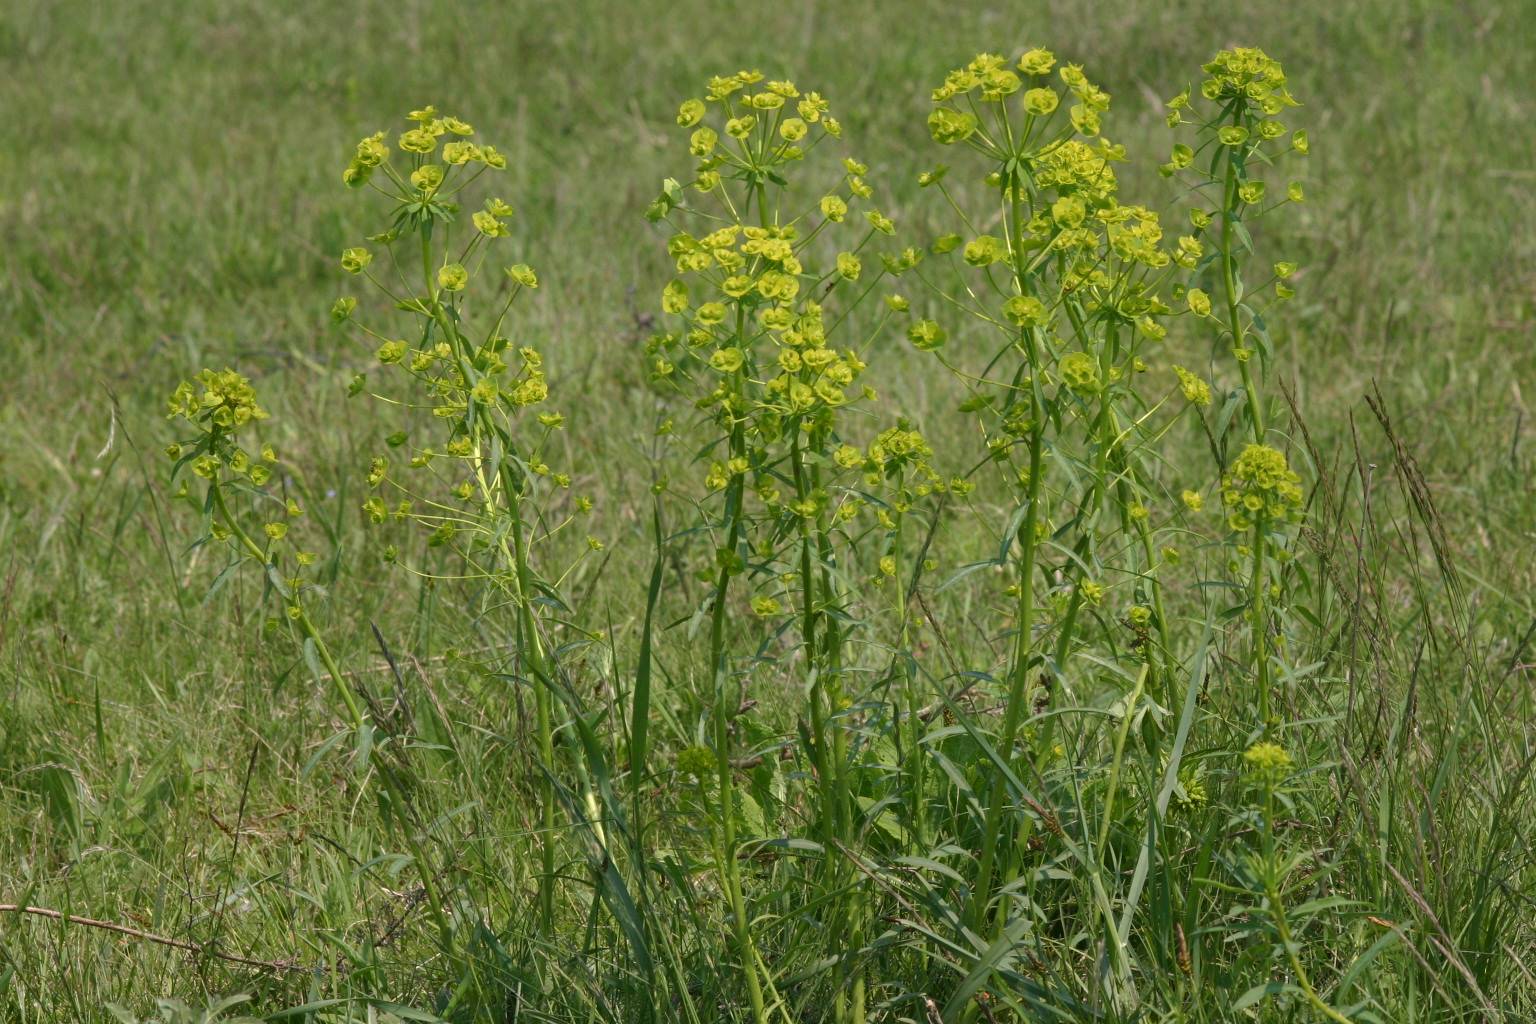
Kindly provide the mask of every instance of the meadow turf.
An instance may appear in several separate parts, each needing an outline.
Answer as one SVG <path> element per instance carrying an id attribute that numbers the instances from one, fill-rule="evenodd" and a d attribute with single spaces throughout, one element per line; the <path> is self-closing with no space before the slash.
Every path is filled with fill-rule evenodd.
<path id="1" fill-rule="evenodd" d="M 817 2 L 308 3 L 0 1 L 0 899 L 0 904 L 49 908 L 276 964 L 264 970 L 48 918 L 0 913 L 0 1020 L 22 1022 L 114 1020 L 109 1003 L 148 1019 L 163 996 L 197 1007 L 249 993 L 239 1012 L 315 1020 L 434 1019 L 631 1020 L 645 987 L 587 882 L 577 834 L 555 939 L 531 931 L 534 819 L 526 697 L 494 672 L 502 632 L 458 587 L 422 583 L 386 565 L 359 508 L 388 411 L 347 398 L 347 381 L 374 361 L 330 323 L 341 249 L 377 227 L 377 213 L 339 181 L 355 140 L 430 102 L 467 118 L 508 155 L 513 257 L 536 265 L 542 285 L 515 328 L 543 351 L 566 427 L 559 454 L 597 510 L 585 528 L 605 543 L 562 583 L 584 626 L 606 636 L 573 660 L 572 685 L 590 709 L 626 706 L 651 571 L 654 426 L 676 411 L 648 384 L 643 346 L 671 271 L 662 235 L 641 214 L 665 177 L 689 171 L 672 116 L 708 75 L 747 66 L 796 78 L 832 99 L 886 211 L 915 239 L 943 231 L 914 174 L 942 158 L 925 129 L 929 89 L 976 52 L 1044 45 L 1083 65 L 1114 97 L 1105 133 L 1131 150 L 1121 190 L 1157 206 L 1180 198 L 1155 169 L 1168 147 L 1163 104 L 1221 46 L 1258 45 L 1285 63 L 1312 146 L 1305 203 L 1268 231 L 1263 247 L 1299 263 L 1298 294 L 1272 329 L 1314 517 L 1306 536 L 1329 595 L 1311 640 L 1337 657 L 1316 683 L 1294 687 L 1292 757 L 1310 770 L 1296 818 L 1321 880 L 1294 895 L 1308 910 L 1307 959 L 1366 1020 L 1536 1020 L 1536 813 L 1529 774 L 1536 757 L 1536 439 L 1527 400 L 1536 400 L 1536 4 L 1369 0 L 1280 4 Z M 256 381 L 311 517 L 325 528 L 319 619 L 342 664 L 427 747 L 415 763 L 417 809 L 463 895 L 487 924 L 468 965 L 444 963 L 399 837 L 355 772 L 329 697 L 291 646 L 267 641 L 270 607 L 255 574 L 216 581 L 223 556 L 191 546 L 199 518 L 168 481 L 164 396 L 200 367 L 230 365 Z M 694 742 L 698 711 L 683 682 L 696 661 L 697 549 L 670 544 L 657 615 L 656 788 L 672 785 L 663 757 Z M 710 1019 L 745 1019 L 719 909 L 707 887 L 696 904 L 669 890 L 650 909 L 677 946 L 659 957 Z M 1215 900 L 1205 983 L 1149 968 L 1146 1020 L 1304 1019 L 1302 1004 L 1253 1001 Z M 957 391 L 894 332 L 871 382 L 923 429 L 948 473 L 964 470 Z M 924 596 L 967 663 L 998 646 L 960 586 Z M 822 967 L 786 945 L 770 952 L 799 1020 L 817 1021 Z M 924 1020 L 915 957 L 887 985 L 883 1020 Z M 962 536 L 934 553 L 949 571 L 985 541 Z M 1208 459 L 1195 432 L 1180 432 L 1169 458 Z M 453 1004 L 467 971 L 491 999 Z M 661 799 L 668 822 L 688 811 L 683 797 Z M 662 471 L 696 475 L 679 448 Z M 1167 345 L 1188 352 L 1201 344 L 1176 328 Z M 1092 942 L 1062 941 L 1091 963 Z"/>

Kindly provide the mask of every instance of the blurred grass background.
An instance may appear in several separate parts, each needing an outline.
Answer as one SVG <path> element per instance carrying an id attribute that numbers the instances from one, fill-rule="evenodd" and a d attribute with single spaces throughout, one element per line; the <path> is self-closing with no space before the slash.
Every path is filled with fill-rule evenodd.
<path id="1" fill-rule="evenodd" d="M 161 401 L 178 380 L 204 365 L 237 367 L 258 380 L 291 459 L 321 495 L 314 510 L 337 531 L 334 613 L 343 648 L 366 656 L 369 620 L 402 645 L 431 648 L 418 594 L 365 559 L 357 508 L 375 414 L 344 402 L 344 383 L 370 360 L 330 327 L 326 309 L 342 289 L 336 253 L 379 225 L 339 178 L 355 140 L 427 102 L 465 117 L 509 156 L 516 256 L 538 267 L 543 284 L 521 327 L 545 352 L 583 490 L 599 499 L 599 531 L 611 545 L 646 544 L 644 451 L 656 413 L 638 346 L 667 268 L 661 239 L 640 215 L 662 178 L 689 169 L 672 113 L 709 73 L 755 66 L 825 93 L 870 169 L 878 201 L 912 240 L 933 235 L 914 175 L 944 155 L 926 136 L 927 90 L 980 49 L 1011 53 L 1039 43 L 1081 64 L 1115 96 L 1105 133 L 1131 151 L 1121 193 L 1157 208 L 1176 198 L 1154 171 L 1169 147 L 1161 106 L 1222 45 L 1260 45 L 1285 63 L 1302 106 L 1289 120 L 1312 134 L 1307 204 L 1271 232 L 1266 251 L 1302 263 L 1299 294 L 1276 331 L 1280 366 L 1325 456 L 1341 453 L 1372 380 L 1426 476 L 1472 594 L 1491 659 L 1530 660 L 1519 640 L 1536 610 L 1536 531 L 1527 391 L 1536 385 L 1536 4 L 1385 0 L 1276 4 L 816 2 L 749 4 L 672 0 L 483 3 L 105 2 L 0 0 L 0 805 L 0 896 L 202 934 L 232 874 L 229 832 L 253 739 L 264 752 L 253 786 L 271 823 L 249 838 L 326 914 L 368 913 L 329 888 L 353 827 L 326 780 L 299 775 L 328 726 L 299 669 L 272 656 L 239 610 L 258 596 L 232 588 L 239 626 L 200 610 L 201 590 L 183 590 L 185 530 L 165 503 Z M 103 1001 L 227 986 L 216 967 L 178 976 L 171 954 L 129 950 L 45 924 L 0 921 L 0 951 L 31 1000 L 13 1003 L 14 1020 L 93 1019 Z M 874 381 L 939 440 L 957 433 L 948 392 L 932 388 L 895 340 Z M 647 564 L 626 555 L 589 581 L 622 616 L 634 615 Z M 284 915 L 271 910 L 259 934 L 282 946 Z M 1390 462 L 1384 440 L 1364 437 L 1366 458 Z"/>

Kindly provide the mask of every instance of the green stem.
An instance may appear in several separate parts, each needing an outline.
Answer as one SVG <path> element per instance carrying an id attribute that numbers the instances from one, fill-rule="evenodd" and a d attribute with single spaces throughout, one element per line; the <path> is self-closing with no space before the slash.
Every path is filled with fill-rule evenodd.
<path id="1" fill-rule="evenodd" d="M 534 682 L 536 739 L 542 776 L 539 785 L 540 815 L 540 875 L 537 898 L 541 934 L 552 935 L 554 915 L 557 807 L 555 797 L 551 678 L 531 597 L 533 587 L 520 504 L 522 475 L 510 457 L 512 447 L 510 437 L 492 428 L 504 454 L 496 470 L 513 535 L 510 553 L 503 542 L 501 550 L 513 567 L 513 598 L 517 608 L 523 653 Z M 444 310 L 432 273 L 432 245 L 428 230 L 421 233 L 422 270 L 433 320 L 453 347 L 465 388 L 471 385 L 470 368 L 463 355 L 465 342 Z M 474 422 L 476 442 L 485 441 L 478 416 Z"/>
<path id="2" fill-rule="evenodd" d="M 1251 590 L 1251 628 L 1253 632 L 1253 656 L 1258 685 L 1261 727 L 1267 737 L 1273 729 L 1271 704 L 1270 681 L 1267 647 L 1265 560 L 1265 525 L 1262 517 L 1255 523 L 1253 535 L 1253 556 Z"/>
<path id="3" fill-rule="evenodd" d="M 555 762 L 553 745 L 552 704 L 552 678 L 531 596 L 533 587 L 521 510 L 521 497 L 516 479 L 516 467 L 505 458 L 498 472 L 511 523 L 514 572 L 514 596 L 519 615 L 519 627 L 529 671 L 534 678 L 536 727 L 539 755 L 543 770 L 540 785 L 541 816 L 539 908 L 541 930 L 544 935 L 552 935 L 556 870 L 555 832 L 557 821 L 554 781 Z"/>
<path id="4" fill-rule="evenodd" d="M 731 756 L 731 721 L 737 701 L 727 699 L 731 676 L 725 634 L 727 598 L 733 574 L 733 564 L 742 531 L 742 507 L 745 478 L 739 474 L 731 478 L 726 495 L 726 553 L 719 570 L 711 612 L 710 653 L 714 693 L 713 728 L 720 804 L 721 834 L 720 867 L 732 915 L 734 937 L 747 987 L 755 1024 L 766 1024 L 767 1015 L 741 882 L 737 853 L 734 768 Z M 733 459 L 743 455 L 745 447 L 742 426 L 738 423 L 731 430 L 728 456 Z"/>
<path id="5" fill-rule="evenodd" d="M 1354 1024 L 1351 1020 L 1329 1005 L 1317 992 L 1300 960 L 1298 944 L 1293 940 L 1277 881 L 1272 873 L 1275 863 L 1274 812 L 1274 785 L 1271 780 L 1265 779 L 1264 826 L 1267 865 L 1265 876 L 1265 894 L 1276 931 L 1298 984 L 1310 1003 L 1325 1019 L 1341 1024 Z"/>
<path id="6" fill-rule="evenodd" d="M 1134 686 L 1125 703 L 1121 722 L 1117 730 L 1114 753 L 1106 792 L 1103 815 L 1100 825 L 1095 852 L 1096 866 L 1102 870 L 1104 852 L 1113 815 L 1113 809 L 1124 759 L 1124 752 L 1135 709 L 1144 691 L 1149 666 L 1144 662 L 1139 672 Z"/>
<path id="7" fill-rule="evenodd" d="M 1237 259 L 1235 249 L 1236 212 L 1240 205 L 1237 161 L 1233 148 L 1228 148 L 1226 155 L 1223 197 L 1221 264 L 1228 328 L 1231 334 L 1233 352 L 1237 359 L 1246 397 L 1256 443 L 1263 443 L 1265 436 L 1264 412 L 1249 363 L 1250 359 L 1243 344 L 1245 330 L 1241 318 L 1237 278 Z M 1233 111 L 1234 125 L 1241 121 L 1241 105 L 1235 105 Z"/>
<path id="8" fill-rule="evenodd" d="M 909 815 L 915 848 L 926 849 L 926 812 L 924 759 L 921 746 L 923 725 L 920 692 L 916 684 L 916 674 L 912 656 L 911 624 L 906 577 L 904 536 L 905 530 L 905 512 L 896 509 L 893 551 L 899 632 L 898 656 L 900 660 L 907 708 L 906 717 L 910 732 L 907 743 L 907 795 L 910 802 Z M 904 480 L 899 476 L 896 481 L 896 492 L 902 493 Z"/>
<path id="9" fill-rule="evenodd" d="M 1020 527 L 1016 635 L 1003 728 L 996 754 L 1007 762 L 1011 759 L 1022 717 L 1030 662 L 1033 654 L 1034 581 L 1046 426 L 1038 397 L 1039 356 L 1033 333 L 1028 327 L 1019 332 L 1026 347 L 1031 409 L 1028 480 L 1026 487 L 1024 519 Z M 1006 801 L 1006 784 L 1002 771 L 994 777 L 985 818 L 982 849 L 969 914 L 970 924 L 979 930 L 990 905 L 993 872 Z M 1010 248 L 1015 269 L 1015 285 L 1021 295 L 1028 289 L 1019 240 L 1022 235 L 1024 207 L 1016 180 L 1008 182 L 1011 228 Z"/>

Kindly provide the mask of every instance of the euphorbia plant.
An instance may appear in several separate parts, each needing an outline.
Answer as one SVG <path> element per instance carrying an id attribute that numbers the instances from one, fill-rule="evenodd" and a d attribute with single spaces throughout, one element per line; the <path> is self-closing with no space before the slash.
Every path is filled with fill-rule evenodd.
<path id="1" fill-rule="evenodd" d="M 1275 827 L 1277 795 L 1293 764 L 1282 743 L 1285 725 L 1278 711 L 1275 676 L 1288 674 L 1284 650 L 1271 636 L 1285 637 L 1289 611 L 1281 568 L 1292 559 L 1290 528 L 1303 517 L 1304 489 L 1281 446 L 1284 437 L 1271 425 L 1264 382 L 1275 355 L 1266 319 L 1270 304 L 1291 298 L 1296 264 L 1278 260 L 1256 281 L 1244 274 L 1257 246 L 1250 226 L 1267 213 L 1304 200 L 1304 187 L 1295 180 L 1273 191 L 1259 174 L 1288 155 L 1308 155 L 1308 133 L 1287 127 L 1278 117 L 1300 104 L 1290 92 L 1282 64 L 1258 48 L 1242 47 L 1219 51 L 1202 69 L 1206 74 L 1198 89 L 1186 89 L 1169 102 L 1168 127 L 1192 131 L 1192 144 L 1176 142 L 1162 173 L 1180 179 L 1207 204 L 1190 211 L 1196 230 L 1214 236 L 1215 251 L 1198 268 L 1186 296 L 1190 311 L 1213 331 L 1236 365 L 1241 385 L 1241 410 L 1250 438 L 1229 461 L 1219 485 L 1228 541 L 1233 547 L 1232 585 L 1245 590 L 1251 673 L 1256 706 L 1245 768 L 1258 781 L 1257 850 L 1239 884 L 1248 885 L 1261 905 L 1255 913 L 1267 921 L 1307 1003 L 1327 1020 L 1348 1020 L 1319 995 L 1301 961 L 1283 900 L 1286 877 L 1296 862 L 1285 854 Z"/>
<path id="2" fill-rule="evenodd" d="M 830 943 L 857 947 L 864 914 L 836 845 L 854 843 L 858 830 L 848 657 L 850 553 L 846 528 L 869 504 L 857 486 L 865 469 L 882 486 L 888 459 L 917 452 L 922 440 L 865 452 L 845 436 L 850 410 L 876 397 L 862 382 L 871 345 L 894 310 L 888 303 L 873 324 L 857 335 L 850 315 L 888 273 L 904 271 L 918 258 L 915 252 L 871 255 L 872 244 L 895 229 L 890 219 L 872 206 L 866 166 L 850 156 L 817 168 L 814 151 L 835 147 L 843 133 L 820 94 L 744 71 L 711 79 L 703 97 L 685 101 L 676 114 L 697 164 L 688 186 L 669 180 L 649 215 L 674 227 L 667 245 L 679 275 L 662 290 L 662 307 L 680 326 L 651 340 L 654 376 L 668 386 L 693 390 L 712 434 L 703 450 L 706 523 L 715 543 L 714 585 L 708 604 L 711 729 L 723 877 L 754 1017 L 765 1019 L 764 972 L 755 947 L 739 868 L 734 725 L 752 663 L 743 661 L 729 622 L 733 596 L 744 582 L 752 587 L 751 610 L 774 630 L 790 629 L 798 638 L 807 703 L 808 757 L 817 783 L 816 837 L 823 847 L 829 890 L 847 890 L 834 901 Z M 865 984 L 859 969 L 848 967 L 837 991 L 838 1014 L 859 1022 L 865 1015 Z M 790 178 L 820 174 L 821 187 L 801 192 Z"/>
<path id="3" fill-rule="evenodd" d="M 1138 390 L 1147 348 L 1165 336 L 1163 289 L 1174 267 L 1197 260 L 1201 246 L 1192 238 L 1167 247 L 1158 216 L 1146 207 L 1121 203 L 1113 165 L 1125 151 L 1100 136 L 1100 119 L 1111 99 L 1078 68 L 1037 47 L 1013 62 L 987 53 L 949 74 L 935 93 L 929 129 L 940 145 L 964 145 L 979 155 L 993 208 L 970 214 L 941 171 L 925 174 L 919 182 L 941 193 L 967 231 L 938 238 L 932 250 L 955 264 L 952 281 L 932 272 L 923 276 L 943 304 L 940 318 L 979 320 L 999 343 L 981 371 L 965 369 L 940 348 L 948 332 L 937 320 L 918 319 L 908 331 L 914 345 L 935 355 L 962 380 L 986 446 L 985 463 L 995 467 L 1015 501 L 1001 540 L 1012 569 L 1013 647 L 1004 672 L 1003 719 L 996 739 L 999 756 L 1010 761 L 1033 709 L 1047 707 L 1051 689 L 1071 685 L 1066 663 L 1084 641 L 1084 620 L 1106 604 L 1111 582 L 1131 593 L 1125 614 L 1137 636 L 1126 708 L 1134 707 L 1147 684 L 1159 696 L 1168 690 L 1172 674 L 1147 478 L 1140 465 L 1145 402 Z M 1002 773 L 994 773 L 985 810 L 969 917 L 973 927 L 1008 916 L 994 901 L 1011 881 L 1029 825 L 1007 832 L 1007 790 Z M 1055 718 L 1047 718 L 1035 744 L 1040 765 L 1051 757 Z M 980 231 L 974 224 L 998 223 L 1001 235 Z"/>
<path id="4" fill-rule="evenodd" d="M 564 418 L 547 408 L 548 390 L 541 353 L 530 344 L 513 342 L 510 315 L 517 300 L 539 284 L 527 263 L 503 263 L 492 256 L 510 235 L 511 205 L 493 195 L 465 217 L 466 190 L 484 174 L 506 169 L 507 161 L 493 146 L 476 143 L 471 125 L 428 107 L 409 114 L 413 126 L 390 143 L 382 131 L 360 141 L 343 177 L 348 185 L 377 192 L 389 202 L 388 228 L 341 254 L 342 269 L 367 281 L 405 318 L 399 323 L 364 316 L 351 296 L 337 301 L 333 315 L 363 336 L 381 365 L 403 378 L 404 389 L 374 392 L 403 411 L 430 413 L 429 425 L 411 422 L 388 438 L 390 453 L 373 459 L 368 482 L 377 492 L 363 507 L 375 523 L 393 518 L 413 521 L 428 532 L 428 546 L 452 548 L 465 566 L 447 575 L 489 583 L 486 600 L 510 603 L 515 621 L 513 662 L 533 691 L 540 781 L 538 919 L 545 932 L 552 927 L 556 886 L 555 697 L 557 667 L 552 660 L 543 610 L 560 601 L 538 570 L 535 548 L 591 506 L 584 500 L 568 503 L 562 519 L 556 495 L 571 483 L 546 462 L 545 449 Z M 353 394 L 369 388 L 362 374 L 353 383 Z M 407 561 L 391 546 L 386 555 L 404 565 Z M 413 572 L 432 575 L 425 566 L 406 566 Z"/>

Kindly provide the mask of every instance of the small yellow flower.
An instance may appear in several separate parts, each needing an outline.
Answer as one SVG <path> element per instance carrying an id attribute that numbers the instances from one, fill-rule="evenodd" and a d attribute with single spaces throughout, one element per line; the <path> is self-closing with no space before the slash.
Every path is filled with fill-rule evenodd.
<path id="1" fill-rule="evenodd" d="M 508 230 L 504 224 L 488 211 L 477 211 L 472 216 L 472 222 L 477 230 L 483 235 L 494 238 L 508 235 Z"/>
<path id="2" fill-rule="evenodd" d="M 664 311 L 671 314 L 677 314 L 686 311 L 688 307 L 688 290 L 686 284 L 679 280 L 673 280 L 667 284 L 663 290 L 661 304 Z"/>
<path id="3" fill-rule="evenodd" d="M 1037 47 L 1026 51 L 1018 62 L 1018 69 L 1029 75 L 1047 75 L 1055 65 L 1055 58 L 1051 51 Z"/>
<path id="4" fill-rule="evenodd" d="M 741 368 L 745 361 L 744 354 L 740 348 L 734 347 L 728 347 L 715 351 L 710 357 L 709 362 L 712 368 L 722 373 L 733 373 Z"/>
<path id="5" fill-rule="evenodd" d="M 1272 782 L 1281 780 L 1288 774 L 1293 764 L 1291 757 L 1283 747 L 1276 743 L 1268 741 L 1260 741 L 1251 746 L 1244 754 L 1244 760 L 1250 771 L 1261 779 Z"/>
<path id="6" fill-rule="evenodd" d="M 927 319 L 922 319 L 913 323 L 908 329 L 907 334 L 914 347 L 921 351 L 932 351 L 942 346 L 946 339 L 946 333 L 942 327 L 934 321 Z"/>
<path id="7" fill-rule="evenodd" d="M 1049 88 L 1035 88 L 1025 92 L 1023 100 L 1025 110 L 1031 115 L 1040 116 L 1046 116 L 1055 111 L 1059 103 L 1059 96 L 1055 91 Z"/>
<path id="8" fill-rule="evenodd" d="M 396 142 L 403 151 L 419 154 L 431 153 L 436 148 L 436 138 L 431 132 L 421 128 L 416 128 L 403 133 Z"/>
<path id="9" fill-rule="evenodd" d="M 1079 351 L 1070 353 L 1062 358 L 1059 364 L 1059 369 L 1062 379 L 1071 390 L 1086 394 L 1096 394 L 1101 388 L 1098 362 L 1088 353 Z"/>
<path id="10" fill-rule="evenodd" d="M 1187 401 L 1194 405 L 1201 407 L 1210 406 L 1212 399 L 1210 386 L 1203 378 L 1180 366 L 1174 365 L 1174 369 L 1179 381 L 1180 391 Z"/>
<path id="11" fill-rule="evenodd" d="M 1045 323 L 1048 318 L 1048 312 L 1043 302 L 1033 296 L 1015 295 L 1008 299 L 1004 306 L 1004 314 L 1011 323 L 1018 327 L 1037 326 Z"/>

